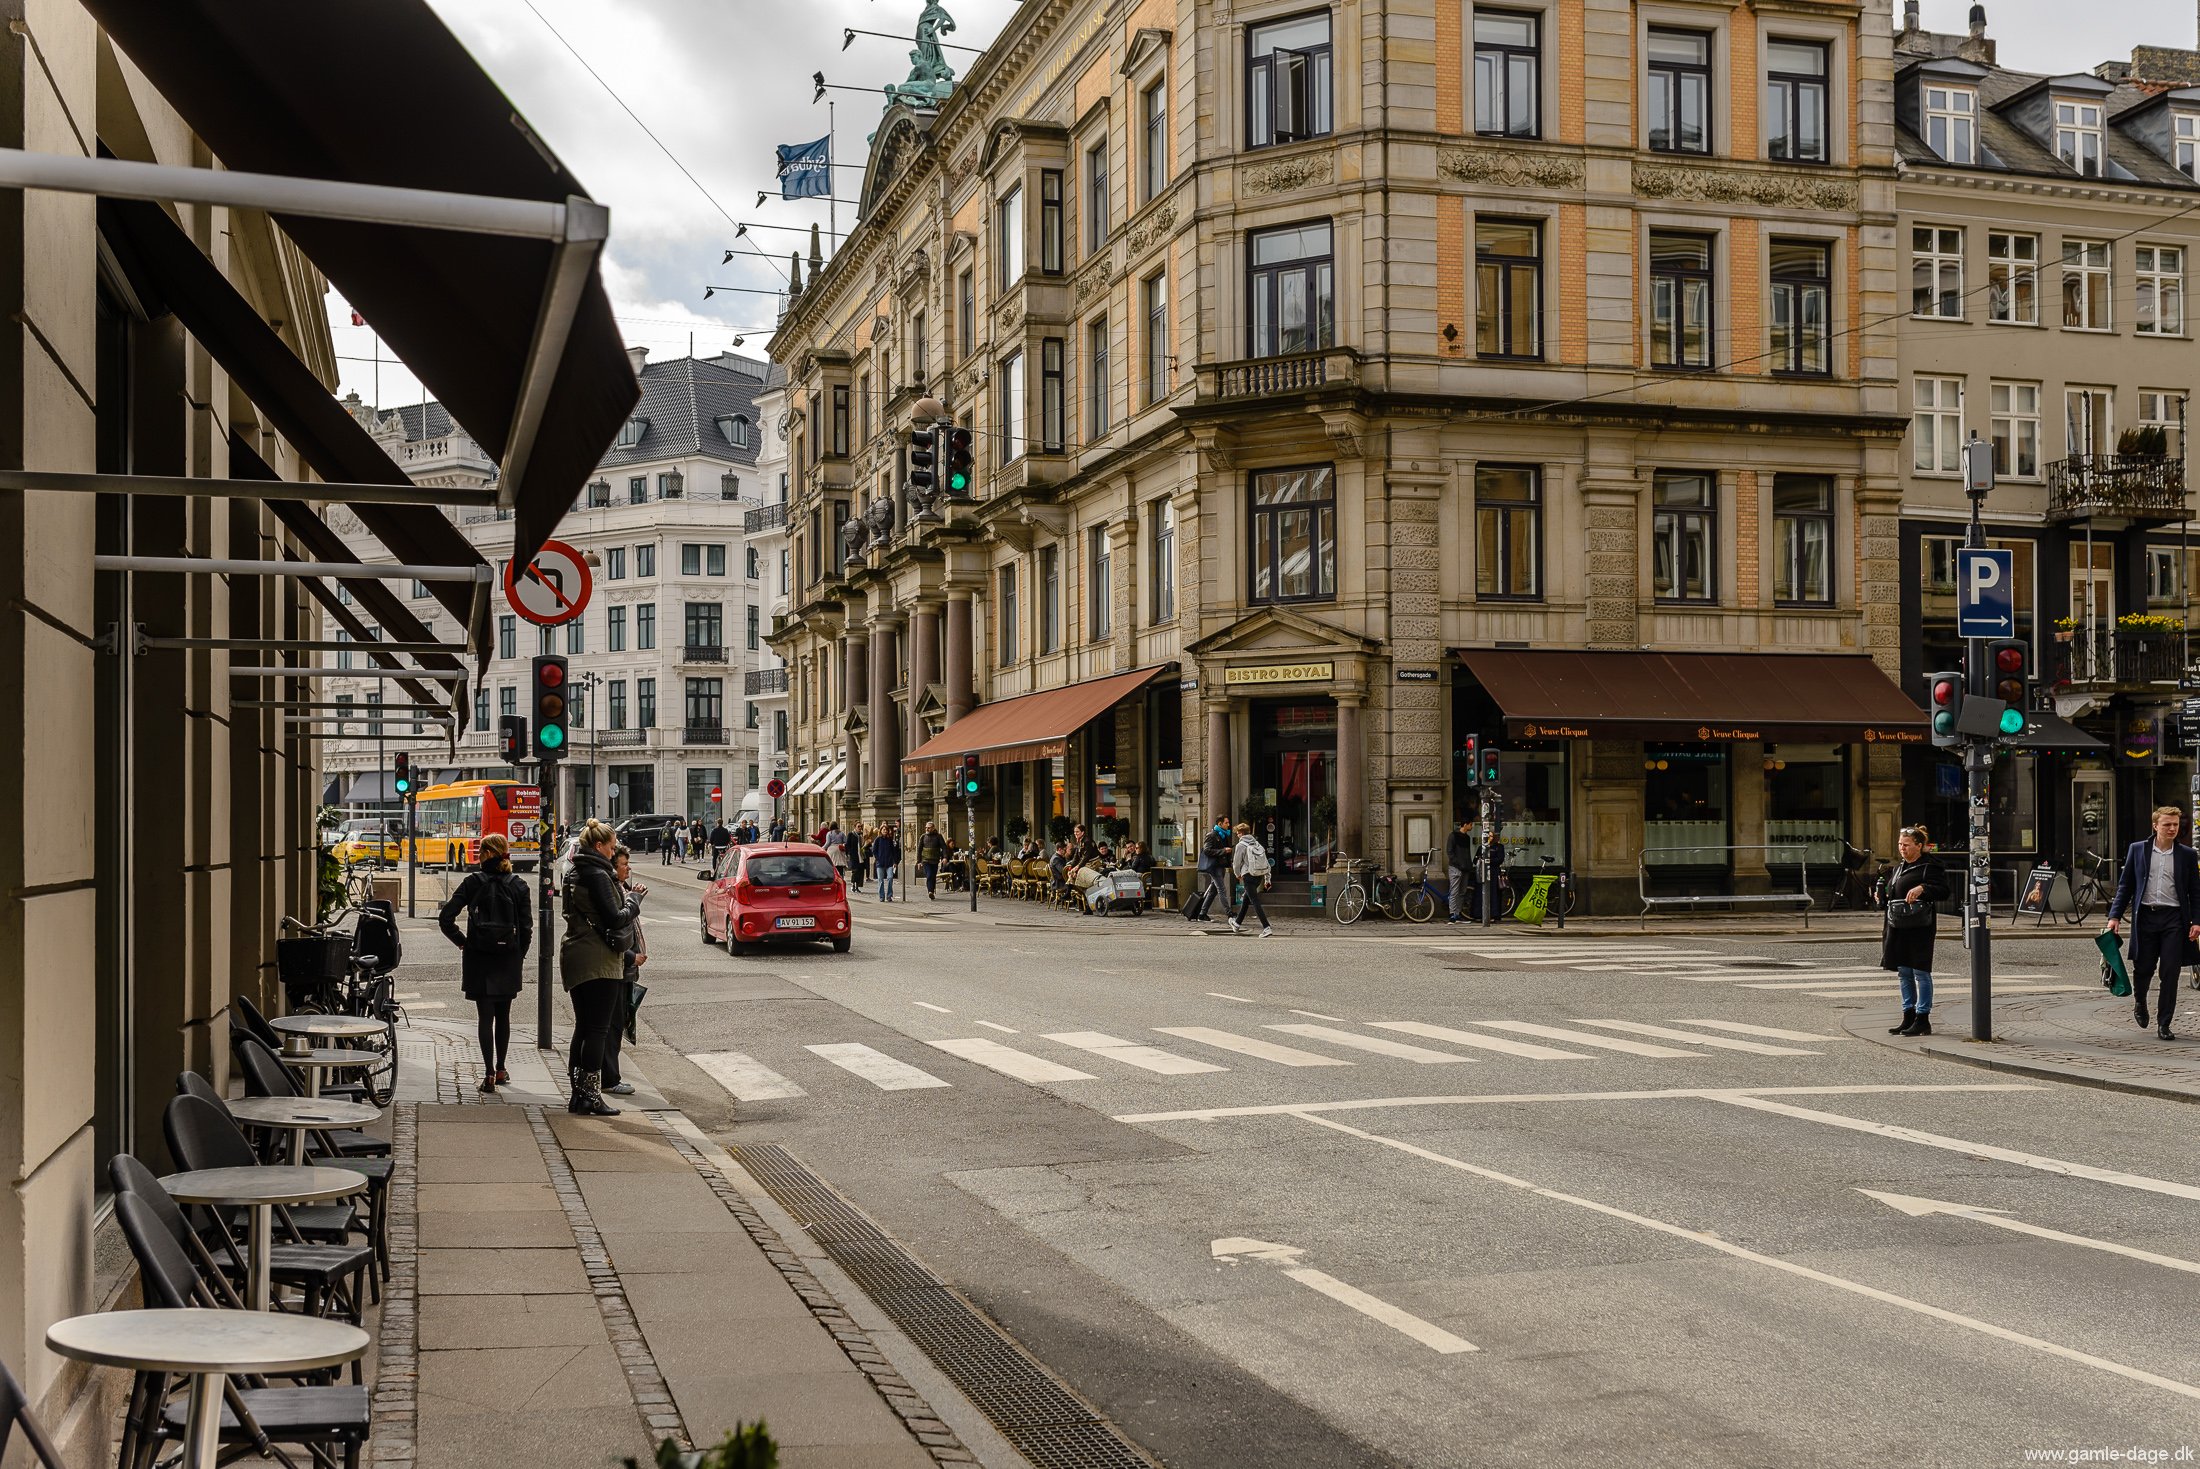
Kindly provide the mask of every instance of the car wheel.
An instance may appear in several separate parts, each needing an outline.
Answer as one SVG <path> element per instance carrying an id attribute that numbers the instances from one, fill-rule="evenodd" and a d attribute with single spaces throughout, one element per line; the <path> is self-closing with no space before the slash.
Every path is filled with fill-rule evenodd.
<path id="1" fill-rule="evenodd" d="M 733 937 L 730 928 L 726 947 L 731 955 L 738 957 L 745 957 L 753 954 L 757 946 L 750 942 Z"/>
<path id="2" fill-rule="evenodd" d="M 851 951 L 852 936 L 838 936 L 831 940 L 832 949 L 836 953 L 845 954 Z"/>
<path id="3" fill-rule="evenodd" d="M 700 937 L 706 946 L 713 945 L 717 942 L 708 927 L 707 912 L 699 906 Z"/>

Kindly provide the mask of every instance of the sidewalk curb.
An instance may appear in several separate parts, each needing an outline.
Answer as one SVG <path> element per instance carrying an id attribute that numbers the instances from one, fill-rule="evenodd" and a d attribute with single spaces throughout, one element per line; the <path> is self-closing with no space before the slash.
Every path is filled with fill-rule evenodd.
<path id="1" fill-rule="evenodd" d="M 2200 1104 L 2200 1089 L 2117 1078 L 2079 1065 L 1993 1053 L 1992 1048 L 2022 1046 L 2029 1050 L 2041 1049 L 2030 1042 L 1999 1040 L 1983 1043 L 1943 1040 L 1938 1036 L 1907 1044 L 1903 1038 L 1886 1035 L 1883 1027 L 1874 1023 L 1859 1030 L 1857 1020 L 1843 1025 L 1850 1036 L 1895 1051 L 2007 1074 L 2189 1104 Z"/>

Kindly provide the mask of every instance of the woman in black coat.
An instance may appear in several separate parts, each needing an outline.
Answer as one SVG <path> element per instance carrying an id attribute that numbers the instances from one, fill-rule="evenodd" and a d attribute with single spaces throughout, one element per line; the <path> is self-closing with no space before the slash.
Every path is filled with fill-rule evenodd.
<path id="1" fill-rule="evenodd" d="M 1926 831 L 1921 827 L 1904 827 L 1897 838 L 1900 861 L 1887 877 L 1883 900 L 1887 906 L 1902 901 L 1925 903 L 1931 916 L 1920 927 L 1896 928 L 1890 916 L 1883 918 L 1882 968 L 1897 971 L 1904 1008 L 1902 1021 L 1889 1032 L 1898 1035 L 1931 1035 L 1930 1014 L 1932 1003 L 1932 959 L 1938 913 L 1929 906 L 1945 900 L 1951 891 L 1939 863 L 1925 853 Z"/>
<path id="2" fill-rule="evenodd" d="M 525 959 L 532 933 L 527 885 L 514 874 L 506 838 L 492 833 L 481 840 L 479 865 L 461 883 L 439 912 L 439 928 L 464 951 L 462 972 L 464 997 L 476 1004 L 479 1042 L 486 1072 L 478 1090 L 487 1094 L 510 1080 L 506 1068 L 511 1030 L 510 1007 L 524 987 Z M 461 912 L 467 915 L 467 930 L 462 933 L 455 920 Z"/>

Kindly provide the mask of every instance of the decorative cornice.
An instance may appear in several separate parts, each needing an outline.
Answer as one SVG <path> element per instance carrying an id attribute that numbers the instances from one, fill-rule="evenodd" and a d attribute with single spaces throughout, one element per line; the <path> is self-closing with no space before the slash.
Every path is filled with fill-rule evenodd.
<path id="1" fill-rule="evenodd" d="M 1777 172 L 1637 163 L 1632 166 L 1633 191 L 1640 197 L 1805 208 L 1834 212 L 1851 212 L 1857 207 L 1858 189 L 1854 179 L 1811 172 Z"/>
<path id="2" fill-rule="evenodd" d="M 1438 149 L 1437 170 L 1442 177 L 1458 181 L 1495 183 L 1507 187 L 1574 189 L 1582 187 L 1586 176 L 1582 159 L 1554 153 L 1503 150 L 1479 147 L 1452 146 Z"/>
<path id="3" fill-rule="evenodd" d="M 1283 193 L 1331 181 L 1334 177 L 1335 155 L 1333 150 L 1325 149 L 1255 165 L 1244 169 L 1239 189 L 1243 194 L 1256 197 Z"/>

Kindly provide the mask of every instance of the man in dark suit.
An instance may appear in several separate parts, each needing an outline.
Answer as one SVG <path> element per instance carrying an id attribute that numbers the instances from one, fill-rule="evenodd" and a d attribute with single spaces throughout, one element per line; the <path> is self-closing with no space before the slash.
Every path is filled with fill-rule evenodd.
<path id="1" fill-rule="evenodd" d="M 2133 919 L 2131 959 L 2135 1020 L 2143 1028 L 2149 1024 L 2148 997 L 2157 966 L 2161 975 L 2158 1036 L 2171 1040 L 2180 969 L 2187 955 L 2200 951 L 2200 859 L 2191 847 L 2176 842 L 2183 816 L 2179 807 L 2165 806 L 2154 811 L 2152 838 L 2129 846 L 2108 919 L 2108 932 L 2119 932 L 2119 921 L 2127 912 Z"/>

